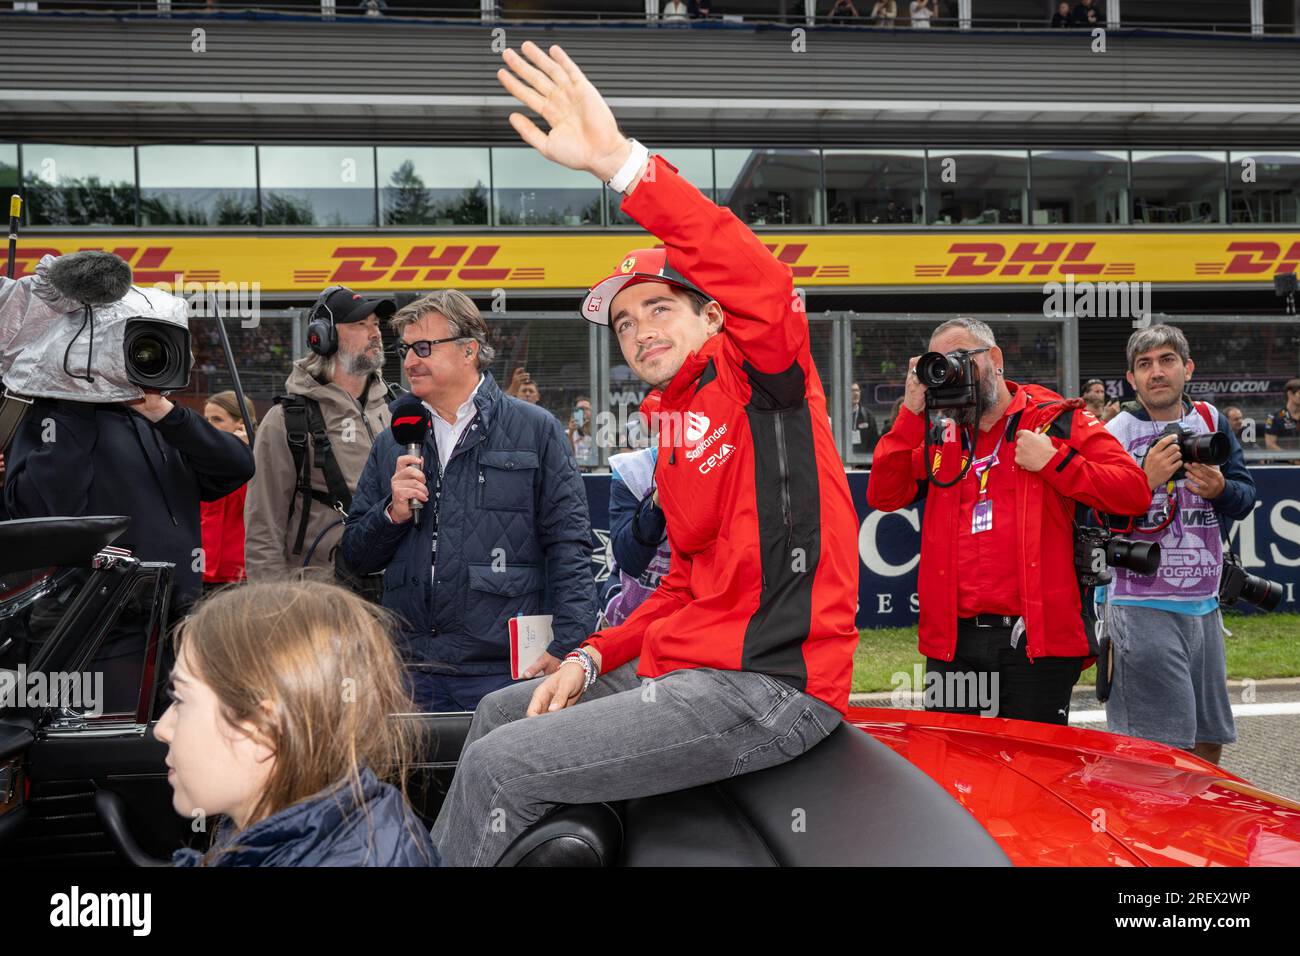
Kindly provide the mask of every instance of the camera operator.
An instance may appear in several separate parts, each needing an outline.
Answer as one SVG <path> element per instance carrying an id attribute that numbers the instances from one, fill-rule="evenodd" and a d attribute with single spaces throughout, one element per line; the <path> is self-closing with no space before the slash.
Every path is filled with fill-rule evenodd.
<path id="1" fill-rule="evenodd" d="M 307 355 L 295 363 L 285 383 L 286 393 L 265 416 L 255 444 L 256 476 L 249 486 L 245 508 L 246 542 L 246 574 L 251 581 L 283 575 L 302 565 L 333 572 L 336 564 L 336 550 L 343 533 L 342 511 L 347 510 L 376 436 L 389 428 L 389 391 L 382 379 L 383 352 L 380 322 L 393 316 L 396 304 L 390 299 L 364 297 L 342 286 L 323 291 L 310 314 Z"/>
<path id="2" fill-rule="evenodd" d="M 1003 355 L 986 323 L 959 317 L 939 326 L 931 336 L 930 349 L 962 364 L 964 385 L 972 394 L 972 404 L 950 413 L 961 430 L 936 446 L 927 471 L 926 407 L 943 409 L 928 390 L 917 371 L 919 357 L 911 357 L 903 406 L 892 428 L 877 444 L 868 487 L 868 504 L 883 511 L 903 508 L 925 495 L 919 578 L 919 649 L 927 658 L 927 708 L 1066 724 L 1071 691 L 1091 650 L 1081 616 L 1081 597 L 1075 574 L 1073 524 L 1076 502 L 1114 513 L 1140 514 L 1150 503 L 1144 474 L 1079 399 L 1066 400 L 1046 388 L 1003 380 Z M 946 692 L 936 707 L 929 687 L 990 686 L 989 699 L 977 707 Z M 972 455 L 966 432 L 979 428 Z"/>
<path id="3" fill-rule="evenodd" d="M 557 419 L 539 406 L 503 394 L 488 369 L 494 356 L 483 318 L 473 300 L 456 290 L 441 290 L 403 307 L 392 320 L 411 390 L 434 414 L 420 457 L 408 454 L 389 430 L 377 437 L 353 499 L 340 552 L 359 573 L 384 570 L 384 605 L 405 620 L 402 637 L 417 705 L 432 711 L 474 710 L 482 696 L 511 683 L 509 618 L 551 612 L 553 642 L 524 676 L 553 672 L 567 653 L 585 639 L 596 616 L 595 584 L 591 566 L 591 530 L 584 487 L 570 445 Z M 412 501 L 422 503 L 420 521 L 414 521 Z"/>
<path id="4" fill-rule="evenodd" d="M 1246 518 L 1254 507 L 1257 492 L 1227 418 L 1207 403 L 1190 401 L 1183 391 L 1195 368 L 1184 333 L 1164 323 L 1132 333 L 1127 346 L 1128 380 L 1138 396 L 1105 426 L 1142 465 L 1153 493 L 1152 510 L 1134 536 L 1159 541 L 1163 558 L 1155 577 L 1147 577 L 1116 566 L 1106 617 L 1114 658 L 1107 712 L 1108 730 L 1185 748 L 1217 764 L 1223 745 L 1236 739 L 1226 680 L 1226 664 L 1218 596 L 1223 560 L 1221 520 Z M 1222 466 L 1186 458 L 1186 451 L 1208 458 L 1222 457 Z M 1209 446 L 1217 441 L 1225 454 L 1215 455 Z"/>

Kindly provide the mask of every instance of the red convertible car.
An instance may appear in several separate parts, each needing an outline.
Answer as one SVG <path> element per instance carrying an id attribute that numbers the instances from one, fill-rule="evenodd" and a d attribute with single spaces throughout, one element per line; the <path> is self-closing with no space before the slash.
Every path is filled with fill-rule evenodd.
<path id="1" fill-rule="evenodd" d="M 516 839 L 502 865 L 603 865 L 1176 866 L 1300 864 L 1300 807 L 1177 749 L 1101 732 L 1000 719 L 857 707 L 826 741 L 788 764 L 689 790 L 664 793 L 615 805 L 589 804 L 560 807 Z M 128 519 L 99 517 L 0 522 L 0 681 L 12 690 L 19 675 L 97 673 L 109 675 L 94 705 L 0 694 L 0 864 L 164 865 L 174 849 L 205 839 L 172 810 L 162 744 L 153 737 L 165 672 L 164 639 L 171 592 L 171 565 L 142 561 L 110 546 Z M 455 770 L 471 717 L 469 713 L 393 715 L 427 730 L 427 756 L 412 782 L 419 812 L 431 822 Z"/>

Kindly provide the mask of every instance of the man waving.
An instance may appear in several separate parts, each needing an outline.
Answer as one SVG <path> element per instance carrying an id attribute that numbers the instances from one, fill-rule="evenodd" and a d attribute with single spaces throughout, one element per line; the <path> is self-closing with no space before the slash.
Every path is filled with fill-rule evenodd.
<path id="1" fill-rule="evenodd" d="M 664 248 L 632 250 L 582 303 L 586 319 L 611 326 L 628 365 L 654 389 L 645 407 L 659 425 L 656 486 L 672 552 L 671 568 L 658 589 L 621 625 L 594 634 L 549 677 L 504 689 L 486 697 L 477 710 L 454 782 L 432 833 L 445 863 L 491 866 L 522 831 L 557 804 L 620 800 L 702 785 L 785 762 L 825 739 L 847 707 L 854 647 L 858 571 L 856 518 L 831 432 L 823 389 L 810 355 L 808 323 L 790 273 L 730 211 L 709 201 L 666 160 L 623 136 L 604 99 L 562 49 L 525 43 L 522 56 L 507 49 L 498 78 L 513 96 L 548 123 L 549 133 L 518 112 L 509 121 L 524 140 L 553 162 L 590 173 L 625 196 L 620 208 L 662 241 Z"/>

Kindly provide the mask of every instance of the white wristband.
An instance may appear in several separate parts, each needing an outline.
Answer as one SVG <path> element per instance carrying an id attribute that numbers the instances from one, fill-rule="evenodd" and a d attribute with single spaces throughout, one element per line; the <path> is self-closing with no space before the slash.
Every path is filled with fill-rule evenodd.
<path id="1" fill-rule="evenodd" d="M 636 140 L 632 138 L 630 155 L 621 168 L 606 184 L 613 191 L 620 194 L 625 192 L 649 157 L 649 151 L 645 146 Z"/>

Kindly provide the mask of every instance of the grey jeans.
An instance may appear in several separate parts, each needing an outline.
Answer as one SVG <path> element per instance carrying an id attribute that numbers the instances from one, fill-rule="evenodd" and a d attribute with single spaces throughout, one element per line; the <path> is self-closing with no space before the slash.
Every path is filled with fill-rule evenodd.
<path id="1" fill-rule="evenodd" d="M 510 686 L 486 695 L 477 708 L 450 790 L 431 832 L 445 866 L 494 865 L 514 839 L 555 805 L 617 801 L 699 786 L 784 763 L 812 748 L 833 730 L 842 716 L 835 708 L 763 674 L 702 668 L 677 670 L 656 679 L 638 678 L 634 661 L 598 679 L 576 704 L 557 712 L 526 718 L 527 706 L 542 677 Z"/>

